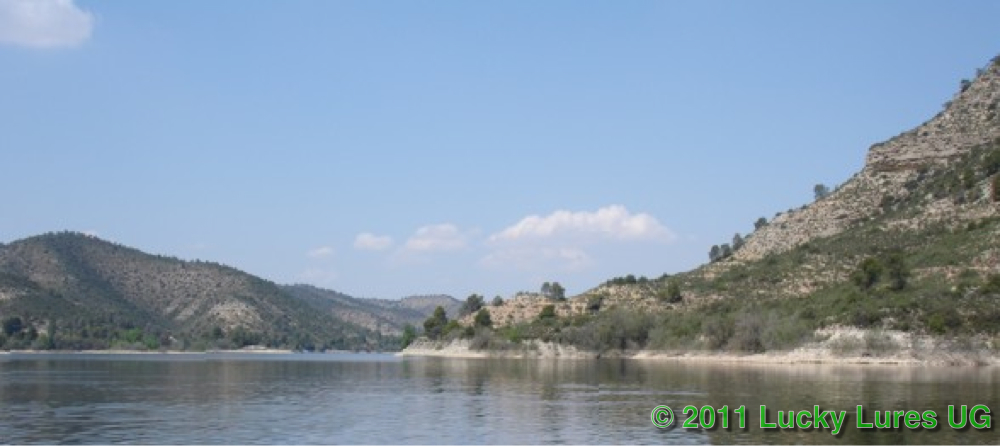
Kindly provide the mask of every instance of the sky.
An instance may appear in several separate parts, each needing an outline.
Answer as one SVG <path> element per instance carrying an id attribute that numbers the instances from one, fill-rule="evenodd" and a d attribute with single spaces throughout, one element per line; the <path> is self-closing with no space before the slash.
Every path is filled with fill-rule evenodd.
<path id="1" fill-rule="evenodd" d="M 508 296 L 556 280 L 573 296 L 616 276 L 678 273 L 704 264 L 710 247 L 752 231 L 754 220 L 811 202 L 815 183 L 836 186 L 862 167 L 869 147 L 932 118 L 975 70 L 1000 53 L 1000 1 L 850 1 L 832 2 L 592 1 L 352 1 L 136 2 L 68 0 L 0 0 L 0 243 L 61 229 L 78 231 L 153 253 L 220 262 L 279 283 L 307 283 L 362 297 L 396 298 L 417 294 Z"/>

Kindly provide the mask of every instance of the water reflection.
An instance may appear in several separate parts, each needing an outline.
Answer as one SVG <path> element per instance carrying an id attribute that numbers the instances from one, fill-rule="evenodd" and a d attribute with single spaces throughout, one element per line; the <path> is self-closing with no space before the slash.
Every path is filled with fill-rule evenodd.
<path id="1" fill-rule="evenodd" d="M 511 444 L 648 443 L 998 443 L 995 431 L 952 431 L 944 418 L 948 404 L 987 404 L 998 410 L 1000 374 L 995 368 L 950 368 L 721 365 L 605 360 L 458 360 L 346 354 L 342 355 L 158 355 L 151 356 L 7 355 L 0 362 L 0 440 L 12 443 L 499 443 Z M 660 431 L 650 424 L 648 411 L 660 403 L 672 406 L 679 415 L 684 405 L 746 406 L 748 429 L 676 430 Z M 763 403 L 774 411 L 807 409 L 818 403 L 823 409 L 848 410 L 851 417 L 841 437 L 816 429 L 771 431 L 759 429 L 758 409 Z M 854 427 L 853 412 L 858 403 L 879 410 L 909 409 L 938 411 L 941 428 L 936 431 L 860 431 Z"/>

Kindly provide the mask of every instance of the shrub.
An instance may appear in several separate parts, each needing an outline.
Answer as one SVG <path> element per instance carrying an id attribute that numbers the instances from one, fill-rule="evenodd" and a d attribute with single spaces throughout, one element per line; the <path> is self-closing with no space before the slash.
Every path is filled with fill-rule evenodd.
<path id="1" fill-rule="evenodd" d="M 474 322 L 475 326 L 480 327 L 492 327 L 492 322 L 490 312 L 484 308 L 479 310 L 476 314 L 474 318 Z"/>
<path id="2" fill-rule="evenodd" d="M 979 293 L 985 295 L 995 295 L 1000 294 L 1000 274 L 991 274 L 987 279 L 985 284 L 979 288 Z"/>
<path id="3" fill-rule="evenodd" d="M 880 330 L 870 330 L 865 333 L 864 340 L 865 348 L 867 352 L 875 356 L 882 356 L 897 351 L 899 346 L 894 339 Z"/>
<path id="4" fill-rule="evenodd" d="M 901 253 L 895 252 L 886 257 L 885 263 L 885 267 L 889 282 L 890 289 L 897 291 L 904 289 L 910 276 L 910 271 L 907 265 L 904 257 Z"/>
<path id="5" fill-rule="evenodd" d="M 870 257 L 863 260 L 859 265 L 857 269 L 851 276 L 852 281 L 862 290 L 868 290 L 878 282 L 883 272 L 883 266 L 876 258 Z"/>
<path id="6" fill-rule="evenodd" d="M 736 350 L 746 352 L 756 353 L 764 351 L 764 345 L 762 340 L 762 336 L 764 329 L 764 324 L 760 315 L 756 313 L 743 313 L 736 320 L 732 338 L 729 342 L 730 347 Z"/>
<path id="7" fill-rule="evenodd" d="M 603 304 L 604 296 L 600 295 L 592 295 L 588 298 L 587 305 L 587 310 L 592 313 L 598 312 Z"/>
<path id="8" fill-rule="evenodd" d="M 855 353 L 861 349 L 864 345 L 863 341 L 854 337 L 844 336 L 830 342 L 829 346 L 832 353 L 838 356 L 844 356 Z"/>
<path id="9" fill-rule="evenodd" d="M 961 326 L 962 321 L 957 311 L 953 306 L 947 305 L 942 305 L 928 315 L 926 323 L 928 330 L 932 333 L 941 335 L 949 332 Z"/>
<path id="10" fill-rule="evenodd" d="M 789 349 L 800 345 L 811 338 L 813 334 L 813 328 L 810 323 L 806 322 L 804 318 L 815 319 L 815 313 L 810 307 L 800 311 L 800 316 L 782 317 L 772 312 L 766 320 L 762 334 L 761 339 L 764 350 L 780 350 Z"/>
<path id="11" fill-rule="evenodd" d="M 657 298 L 661 301 L 667 302 L 674 303 L 678 302 L 682 300 L 682 296 L 679 284 L 675 281 L 670 281 L 665 288 L 657 291 Z"/>
<path id="12" fill-rule="evenodd" d="M 725 318 L 715 315 L 711 315 L 702 322 L 702 333 L 709 349 L 720 349 L 726 344 L 732 335 L 733 329 L 732 323 Z"/>
<path id="13" fill-rule="evenodd" d="M 555 306 L 550 304 L 543 306 L 538 316 L 538 320 L 545 320 L 554 319 L 556 316 L 555 310 Z"/>

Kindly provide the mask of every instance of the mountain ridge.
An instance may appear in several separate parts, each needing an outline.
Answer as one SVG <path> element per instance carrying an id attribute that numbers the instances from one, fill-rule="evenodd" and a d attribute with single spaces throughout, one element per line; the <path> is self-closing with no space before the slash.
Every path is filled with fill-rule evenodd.
<path id="1" fill-rule="evenodd" d="M 330 301 L 324 304 L 290 292 L 291 286 L 283 286 L 225 265 L 145 253 L 140 250 L 79 233 L 59 232 L 29 237 L 0 245 L 0 317 L 5 319 L 20 318 L 26 327 L 44 334 L 52 327 L 58 327 L 50 336 L 58 340 L 64 348 L 106 348 L 116 345 L 134 348 L 200 349 L 260 345 L 300 349 L 371 349 L 394 348 L 403 325 L 414 322 L 421 314 L 412 308 L 403 318 L 387 308 L 329 290 L 321 290 Z M 5 333 L 17 349 L 39 344 L 39 334 L 27 340 L 19 333 Z M 339 317 L 332 310 L 338 306 L 359 308 L 349 317 Z M 384 326 L 370 327 L 363 323 L 366 318 L 383 320 Z M 314 311 L 318 305 L 332 311 L 321 313 Z M 138 342 L 137 337 L 148 337 L 147 342 Z"/>

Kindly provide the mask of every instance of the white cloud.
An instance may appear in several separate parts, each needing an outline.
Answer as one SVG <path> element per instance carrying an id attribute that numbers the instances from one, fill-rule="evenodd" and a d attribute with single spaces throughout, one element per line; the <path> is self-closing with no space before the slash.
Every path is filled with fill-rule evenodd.
<path id="1" fill-rule="evenodd" d="M 378 236 L 368 232 L 364 232 L 357 235 L 354 242 L 354 248 L 361 250 L 369 250 L 378 251 L 388 249 L 393 243 L 391 236 Z"/>
<path id="2" fill-rule="evenodd" d="M 488 268 L 500 268 L 513 267 L 513 269 L 535 272 L 553 267 L 561 271 L 572 272 L 585 269 L 594 263 L 590 255 L 581 249 L 562 247 L 521 247 L 517 248 L 503 249 L 492 252 L 480 260 L 481 265 Z"/>
<path id="3" fill-rule="evenodd" d="M 77 7 L 72 0 L 0 0 L 0 43 L 36 48 L 72 47 L 79 45 L 90 38 L 94 24 L 94 18 L 92 14 Z"/>
<path id="4" fill-rule="evenodd" d="M 463 249 L 467 246 L 468 235 L 460 231 L 458 227 L 452 224 L 446 223 L 420 227 L 406 242 L 404 247 L 407 251 L 418 252 L 429 252 L 452 251 Z"/>
<path id="5" fill-rule="evenodd" d="M 599 239 L 622 240 L 638 240 L 668 242 L 676 238 L 674 233 L 649 214 L 642 213 L 632 214 L 622 205 L 613 205 L 598 209 L 594 212 L 558 210 L 547 216 L 530 215 L 517 223 L 489 237 L 489 241 L 493 243 L 545 239 L 559 237 L 593 240 Z"/>
<path id="6" fill-rule="evenodd" d="M 306 254 L 308 257 L 316 259 L 325 258 L 331 256 L 334 252 L 333 248 L 327 246 L 323 246 L 308 251 Z"/>

